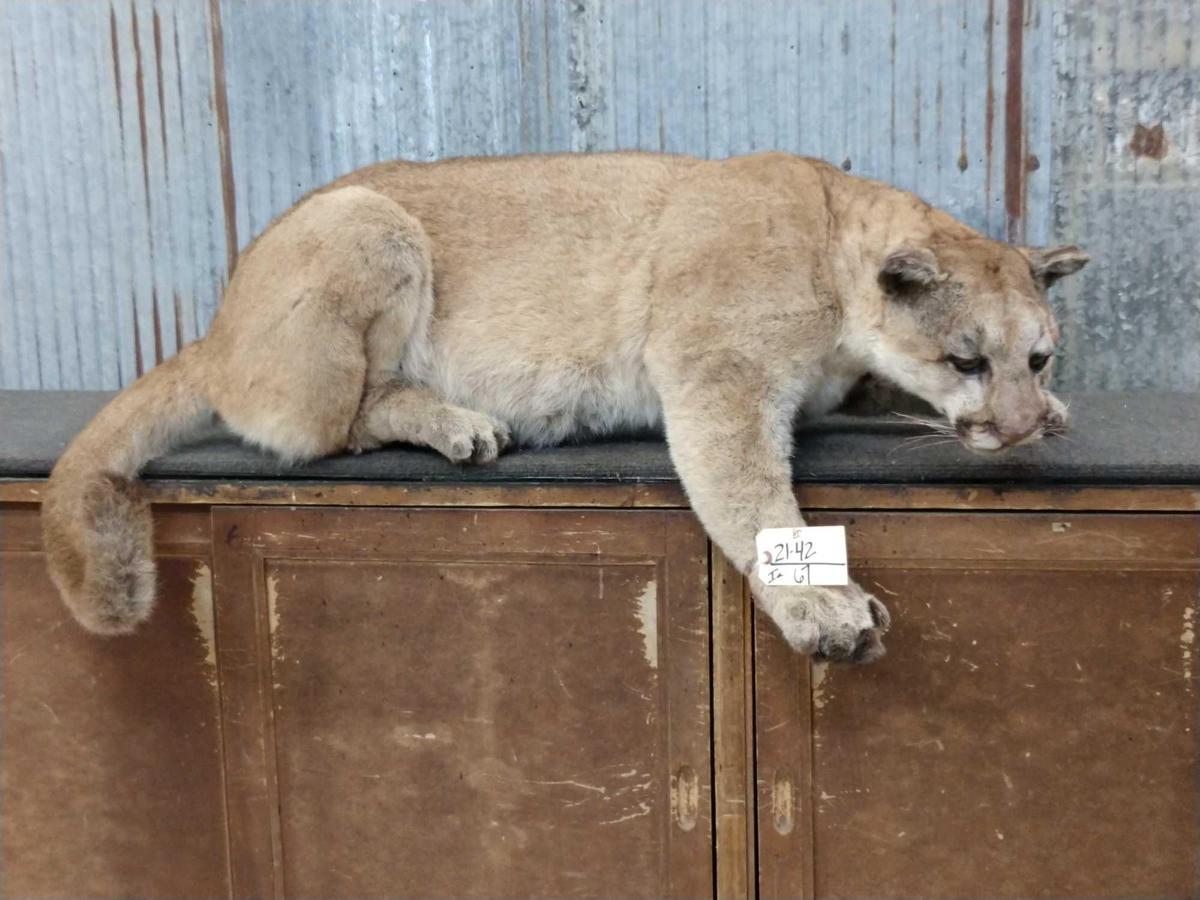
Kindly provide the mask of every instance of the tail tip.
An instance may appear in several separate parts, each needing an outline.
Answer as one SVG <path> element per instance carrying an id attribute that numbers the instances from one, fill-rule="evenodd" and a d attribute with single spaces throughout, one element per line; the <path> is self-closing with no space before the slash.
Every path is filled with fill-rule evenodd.
<path id="1" fill-rule="evenodd" d="M 60 511 L 51 510 L 44 531 L 50 574 L 74 618 L 90 633 L 107 636 L 132 634 L 150 616 L 155 602 L 156 584 L 149 511 L 134 482 L 103 472 L 81 491 L 81 500 L 70 504 L 76 517 L 65 526 Z"/>
<path id="2" fill-rule="evenodd" d="M 70 611 L 83 628 L 96 635 L 115 636 L 132 634 L 149 618 L 153 610 L 156 592 L 153 565 L 144 565 L 107 572 L 101 578 L 91 577 L 76 590 L 60 590 Z"/>
<path id="3" fill-rule="evenodd" d="M 140 604 L 133 598 L 117 598 L 118 602 L 95 603 L 74 607 L 72 611 L 80 625 L 92 634 L 109 637 L 133 634 L 149 617 L 152 607 L 152 603 Z"/>

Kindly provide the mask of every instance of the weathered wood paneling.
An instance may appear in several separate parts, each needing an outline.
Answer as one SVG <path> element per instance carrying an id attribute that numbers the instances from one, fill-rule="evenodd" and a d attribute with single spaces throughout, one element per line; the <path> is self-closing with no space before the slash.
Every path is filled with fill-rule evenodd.
<path id="1" fill-rule="evenodd" d="M 710 549 L 710 571 L 713 699 L 714 813 L 716 879 L 717 895 L 721 898 L 755 897 L 757 893 L 756 852 L 756 823 L 751 799 L 755 789 L 754 757 L 753 622 L 748 586 L 741 572 L 717 549 Z"/>
<path id="2" fill-rule="evenodd" d="M 687 512 L 226 509 L 213 511 L 219 664 L 228 771 L 234 893 L 310 896 L 706 896 L 713 878 L 707 542 L 696 520 Z"/>
<path id="3" fill-rule="evenodd" d="M 969 514 L 848 514 L 815 516 L 822 523 L 845 523 L 858 580 L 887 600 L 894 617 L 885 660 L 860 669 L 809 663 L 789 652 L 769 622 L 758 616 L 756 649 L 760 887 L 764 896 L 1195 896 L 1198 829 L 1195 612 L 1200 580 L 1200 521 L 1189 515 Z M 798 788 L 789 804 L 778 801 L 785 781 Z"/>
<path id="4" fill-rule="evenodd" d="M 133 637 L 103 638 L 83 632 L 59 600 L 46 571 L 36 507 L 4 506 L 0 511 L 0 720 L 4 740 L 0 763 L 0 878 L 5 896 L 173 897 L 222 896 L 229 890 L 213 614 L 211 542 L 206 509 L 158 509 L 156 521 L 160 597 L 153 619 Z"/>
<path id="5" fill-rule="evenodd" d="M 477 486 L 455 485 L 325 483 L 217 482 L 196 481 L 190 482 L 149 482 L 144 489 L 152 502 L 200 505 L 328 505 L 373 507 L 402 506 L 661 508 L 685 508 L 689 505 L 679 484 L 589 485 L 541 484 Z M 1183 512 L 1200 511 L 1200 489 L 1188 486 L 1092 487 L 1060 486 L 1050 489 L 969 486 L 805 485 L 795 491 L 802 509 L 1001 510 L 1093 510 Z M 39 503 L 45 491 L 45 481 L 0 481 L 0 502 Z"/>

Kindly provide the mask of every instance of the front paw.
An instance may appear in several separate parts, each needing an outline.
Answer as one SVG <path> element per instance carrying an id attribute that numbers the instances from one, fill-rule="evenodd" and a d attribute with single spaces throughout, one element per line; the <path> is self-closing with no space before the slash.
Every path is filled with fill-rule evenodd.
<path id="1" fill-rule="evenodd" d="M 798 588 L 764 587 L 766 597 L 762 605 L 779 627 L 783 636 L 795 650 L 821 660 L 869 663 L 882 657 L 885 652 L 881 637 L 890 625 L 890 616 L 885 606 L 876 598 L 853 582 L 845 587 L 833 586 Z"/>

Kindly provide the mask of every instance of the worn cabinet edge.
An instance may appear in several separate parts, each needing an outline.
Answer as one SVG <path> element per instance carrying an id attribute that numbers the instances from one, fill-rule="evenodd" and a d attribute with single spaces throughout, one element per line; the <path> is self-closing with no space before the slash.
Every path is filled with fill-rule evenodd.
<path id="1" fill-rule="evenodd" d="M 545 482 L 529 483 L 442 483 L 294 481 L 223 481 L 209 479 L 146 481 L 145 495 L 155 504 L 292 506 L 301 505 L 381 507 L 430 506 L 480 507 L 687 508 L 687 497 L 678 482 L 600 483 Z M 966 484 L 920 484 L 850 483 L 844 484 L 797 484 L 795 490 L 802 507 L 810 509 L 860 509 L 1034 511 L 1200 512 L 1200 485 L 1071 485 L 1019 486 Z M 0 479 L 0 503 L 40 504 L 46 479 Z"/>
<path id="2" fill-rule="evenodd" d="M 811 731 L 807 703 L 771 710 L 764 697 L 806 698 L 812 673 L 806 660 L 777 658 L 788 654 L 767 625 L 754 619 L 745 580 L 715 548 L 710 555 L 709 600 L 711 605 L 713 786 L 712 805 L 716 894 L 722 898 L 790 893 L 811 897 L 813 888 L 811 811 L 795 805 L 806 794 L 810 748 L 803 746 Z M 193 550 L 209 540 L 208 523 L 223 506 L 462 507 L 641 509 L 686 509 L 686 498 L 678 484 L 403 484 L 162 481 L 147 483 L 147 494 L 157 511 L 156 546 L 165 555 Z M 806 509 L 831 510 L 1129 513 L 1194 513 L 1200 510 L 1200 486 L 1002 488 L 981 486 L 877 485 L 797 486 L 797 494 Z M 40 546 L 38 511 L 45 480 L 0 480 L 0 530 L 6 548 Z M 796 741 L 802 748 L 799 772 L 766 771 L 776 754 L 769 745 Z M 784 854 L 800 864 L 768 867 L 787 874 L 782 883 L 759 884 L 761 859 Z M 255 871 L 252 863 L 237 881 L 278 894 L 278 872 Z M 793 794 L 790 804 L 780 791 Z"/>
<path id="3" fill-rule="evenodd" d="M 757 876 L 754 870 L 756 823 L 750 799 L 754 790 L 754 744 L 751 613 L 746 583 L 740 571 L 722 554 L 714 549 L 711 555 L 711 583 L 713 666 L 714 819 L 715 823 L 717 897 L 757 897 Z"/>

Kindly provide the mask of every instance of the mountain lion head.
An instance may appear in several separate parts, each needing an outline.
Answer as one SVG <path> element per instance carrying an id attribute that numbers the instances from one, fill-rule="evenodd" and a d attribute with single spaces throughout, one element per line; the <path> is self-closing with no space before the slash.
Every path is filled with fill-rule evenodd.
<path id="1" fill-rule="evenodd" d="M 992 452 L 1037 440 L 1046 432 L 1065 427 L 1066 407 L 1047 390 L 1060 331 L 1044 295 L 1048 287 L 1060 278 L 1080 270 L 1089 257 L 1074 245 L 1045 250 L 1018 248 L 982 238 L 966 238 L 918 247 L 898 247 L 885 258 L 877 279 L 884 294 L 882 329 L 876 351 L 877 372 L 941 411 L 953 425 L 962 444 L 975 451 Z"/>

